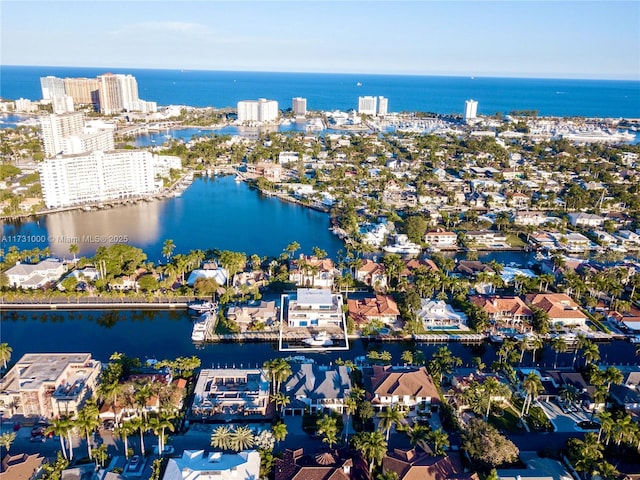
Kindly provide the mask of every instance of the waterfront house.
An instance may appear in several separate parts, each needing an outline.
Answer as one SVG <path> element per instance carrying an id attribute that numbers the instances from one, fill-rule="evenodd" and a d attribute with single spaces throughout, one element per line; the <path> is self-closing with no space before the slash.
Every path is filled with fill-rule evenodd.
<path id="1" fill-rule="evenodd" d="M 222 418 L 256 416 L 265 417 L 269 403 L 269 382 L 264 371 L 260 369 L 227 368 L 223 369 L 201 369 L 195 388 L 193 402 L 190 408 L 190 417 L 195 418 L 205 418 L 218 416 Z"/>
<path id="2" fill-rule="evenodd" d="M 250 287 L 256 287 L 260 288 L 266 286 L 268 282 L 265 273 L 261 270 L 255 270 L 253 271 L 249 271 L 239 272 L 234 275 L 232 282 L 233 287 L 238 288 L 243 286 Z"/>
<path id="3" fill-rule="evenodd" d="M 610 321 L 615 322 L 619 326 L 627 329 L 633 332 L 640 332 L 640 309 L 632 306 L 629 311 L 621 313 L 616 311 L 608 311 L 607 317 Z"/>
<path id="4" fill-rule="evenodd" d="M 517 208 L 528 207 L 530 200 L 530 196 L 520 192 L 516 192 L 511 195 L 511 197 L 508 202 L 509 206 Z M 507 169 L 502 172 L 505 179 L 507 179 Z"/>
<path id="5" fill-rule="evenodd" d="M 420 269 L 424 271 L 437 272 L 440 270 L 432 259 L 422 259 L 412 258 L 404 261 L 405 266 L 403 270 L 399 273 L 399 278 L 405 278 L 411 283 L 415 279 L 415 275 L 416 271 Z"/>
<path id="6" fill-rule="evenodd" d="M 572 226 L 585 227 L 602 227 L 604 224 L 605 218 L 598 215 L 580 212 L 575 213 L 569 213 L 568 218 L 569 218 L 569 222 Z"/>
<path id="7" fill-rule="evenodd" d="M 513 216 L 513 222 L 515 225 L 528 226 L 537 226 L 557 220 L 557 217 L 551 217 L 547 216 L 544 212 L 538 211 L 529 211 L 524 210 L 520 211 L 516 211 Z"/>
<path id="8" fill-rule="evenodd" d="M 342 308 L 343 303 L 342 295 L 336 294 L 332 294 L 330 290 L 325 289 L 299 288 L 294 298 L 288 294 L 282 295 L 281 308 L 281 316 L 286 314 L 286 318 L 283 319 L 289 327 L 342 327 L 344 324 L 344 314 Z"/>
<path id="9" fill-rule="evenodd" d="M 528 305 L 544 310 L 547 314 L 550 322 L 564 327 L 576 325 L 583 327 L 586 325 L 587 316 L 581 311 L 578 305 L 568 295 L 559 293 L 555 294 L 547 293 L 533 293 L 525 295 L 525 299 Z"/>
<path id="10" fill-rule="evenodd" d="M 388 282 L 384 265 L 365 258 L 361 266 L 357 267 L 355 274 L 356 280 L 360 281 L 373 288 L 376 290 L 384 290 L 387 288 Z"/>
<path id="11" fill-rule="evenodd" d="M 375 320 L 379 320 L 388 325 L 392 325 L 396 323 L 400 314 L 398 307 L 396 303 L 390 295 L 377 295 L 373 297 L 354 299 L 348 299 L 347 303 L 349 316 L 359 325 L 365 325 Z"/>
<path id="12" fill-rule="evenodd" d="M 245 331 L 249 325 L 259 323 L 267 325 L 273 325 L 278 319 L 278 311 L 274 301 L 260 301 L 259 303 L 255 302 L 246 305 L 230 306 L 227 312 L 227 317 L 237 323 Z"/>
<path id="13" fill-rule="evenodd" d="M 479 480 L 477 474 L 465 471 L 459 454 L 453 452 L 446 456 L 434 456 L 432 452 L 418 451 L 414 449 L 404 449 L 396 448 L 385 455 L 382 462 L 382 468 L 383 472 L 394 472 L 397 476 L 398 480 L 447 480 L 451 479 L 462 480 Z"/>
<path id="14" fill-rule="evenodd" d="M 36 289 L 41 288 L 51 282 L 55 282 L 66 272 L 66 265 L 57 259 L 50 258 L 43 260 L 36 264 L 27 264 L 19 263 L 5 271 L 9 287 L 31 289 Z"/>
<path id="15" fill-rule="evenodd" d="M 432 378 L 424 367 L 381 366 L 375 365 L 362 370 L 368 398 L 376 410 L 380 411 L 387 407 L 397 405 L 408 408 L 411 412 L 419 405 L 430 405 L 434 407 L 440 406 L 440 398 Z"/>
<path id="16" fill-rule="evenodd" d="M 484 272 L 492 274 L 496 274 L 492 267 L 484 263 L 479 261 L 467 260 L 460 260 L 456 265 L 454 269 L 454 273 L 459 274 L 463 276 L 469 277 L 473 277 L 479 273 Z"/>
<path id="17" fill-rule="evenodd" d="M 250 163 L 247 164 L 247 173 L 254 176 L 261 177 L 273 182 L 280 182 L 282 179 L 283 173 L 281 165 L 267 162 L 254 163 L 256 164 Z"/>
<path id="18" fill-rule="evenodd" d="M 313 413 L 323 413 L 329 411 L 343 412 L 344 401 L 351 393 L 351 381 L 347 367 L 343 366 L 331 366 L 312 364 L 291 364 L 292 375 L 284 382 L 283 387 L 285 393 L 291 401 L 284 409 L 284 414 L 301 415 L 306 411 Z"/>
<path id="19" fill-rule="evenodd" d="M 304 448 L 286 449 L 281 458 L 275 458 L 274 480 L 351 480 L 367 478 L 367 469 L 359 456 L 354 458 L 350 452 L 346 449 L 326 451 L 319 452 L 315 455 L 305 455 Z"/>
<path id="20" fill-rule="evenodd" d="M 216 265 L 209 264 L 200 269 L 193 270 L 190 274 L 187 279 L 187 285 L 192 287 L 199 278 L 211 279 L 215 281 L 218 285 L 226 285 L 228 278 L 228 272 L 227 270 Z"/>
<path id="21" fill-rule="evenodd" d="M 73 417 L 95 390 L 98 376 L 101 370 L 101 363 L 91 358 L 91 353 L 45 353 L 43 354 L 24 354 L 0 381 L 0 413 L 8 417 L 18 414 L 28 417 L 39 417 L 50 418 L 65 415 Z"/>
<path id="22" fill-rule="evenodd" d="M 501 383 L 504 383 L 499 375 L 494 373 L 479 373 L 474 371 L 467 374 L 463 374 L 453 375 L 451 378 L 451 389 L 446 395 L 455 406 L 459 412 L 470 409 L 470 406 L 466 403 L 462 393 L 463 392 L 474 385 L 480 384 L 481 385 L 491 377 Z M 500 393 L 490 395 L 491 402 L 496 402 L 500 403 L 505 402 L 508 400 L 505 396 Z"/>
<path id="23" fill-rule="evenodd" d="M 469 242 L 481 248 L 505 248 L 509 247 L 506 236 L 501 233 L 488 230 L 482 230 L 480 231 L 470 231 L 466 232 L 466 236 Z"/>
<path id="24" fill-rule="evenodd" d="M 532 330 L 531 322 L 533 315 L 532 311 L 521 298 L 516 296 L 482 295 L 469 296 L 469 299 L 472 303 L 486 312 L 493 326 L 499 330 L 510 329 L 516 329 L 521 332 Z"/>
<path id="25" fill-rule="evenodd" d="M 449 249 L 457 249 L 457 236 L 455 233 L 443 230 L 444 229 L 438 229 L 435 231 L 430 231 L 425 234 L 425 242 L 430 248 L 434 250 Z"/>
<path id="26" fill-rule="evenodd" d="M 208 480 L 212 478 L 246 480 L 255 480 L 260 478 L 260 453 L 255 450 L 246 450 L 235 453 L 212 452 L 205 454 L 204 450 L 185 450 L 180 458 L 169 458 L 162 480 Z"/>
<path id="27" fill-rule="evenodd" d="M 336 268 L 332 260 L 328 258 L 320 259 L 314 256 L 306 256 L 301 254 L 299 258 L 290 262 L 290 266 L 289 281 L 295 283 L 297 286 L 325 288 L 333 288 L 334 278 L 340 274 Z"/>
<path id="28" fill-rule="evenodd" d="M 423 324 L 424 328 L 428 330 L 433 329 L 455 329 L 466 328 L 467 316 L 462 312 L 456 311 L 448 304 L 441 300 L 421 299 L 421 305 L 420 309 L 417 313 L 417 317 Z"/>

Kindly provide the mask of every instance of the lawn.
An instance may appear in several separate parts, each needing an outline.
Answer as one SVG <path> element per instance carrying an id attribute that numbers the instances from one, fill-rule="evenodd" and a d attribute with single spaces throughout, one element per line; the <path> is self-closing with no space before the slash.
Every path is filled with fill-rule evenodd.
<path id="1" fill-rule="evenodd" d="M 524 429 L 520 421 L 519 415 L 510 407 L 502 409 L 498 408 L 492 408 L 488 423 L 505 432 L 518 432 Z"/>

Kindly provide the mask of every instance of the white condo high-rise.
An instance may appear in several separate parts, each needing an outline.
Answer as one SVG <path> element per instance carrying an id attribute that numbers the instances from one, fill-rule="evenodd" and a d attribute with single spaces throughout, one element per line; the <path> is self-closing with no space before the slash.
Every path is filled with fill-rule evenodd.
<path id="1" fill-rule="evenodd" d="M 358 113 L 372 115 L 376 115 L 377 111 L 377 97 L 371 96 L 362 96 L 358 98 Z"/>
<path id="2" fill-rule="evenodd" d="M 40 174 L 44 201 L 47 208 L 52 208 L 143 196 L 155 192 L 157 188 L 155 182 L 153 153 L 146 151 L 123 150 L 110 152 L 96 151 L 87 154 L 60 156 L 44 160 L 40 165 Z"/>
<path id="3" fill-rule="evenodd" d="M 272 122 L 278 119 L 278 103 L 279 102 L 262 98 L 256 101 L 252 100 L 246 100 L 238 102 L 237 107 L 237 118 L 240 123 L 248 122 Z"/>
<path id="4" fill-rule="evenodd" d="M 40 81 L 42 93 L 42 100 L 52 100 L 53 97 L 58 96 L 65 96 L 65 87 L 63 79 L 52 76 L 45 77 L 41 77 Z"/>
<path id="5" fill-rule="evenodd" d="M 472 120 L 477 118 L 477 112 L 478 102 L 474 100 L 470 99 L 470 100 L 465 101 L 464 120 L 467 121 Z"/>
<path id="6" fill-rule="evenodd" d="M 53 114 L 51 115 L 40 117 L 39 121 L 42 129 L 43 140 L 45 156 L 49 157 L 57 155 L 63 151 L 63 141 L 65 137 L 82 134 L 84 125 L 84 115 L 80 112 L 73 112 L 60 115 Z"/>
<path id="7" fill-rule="evenodd" d="M 121 112 L 125 110 L 134 110 L 138 101 L 138 88 L 136 78 L 130 75 L 106 73 L 97 77 L 99 84 L 99 89 L 98 89 L 100 108 L 101 113 L 108 115 Z"/>
<path id="8" fill-rule="evenodd" d="M 296 117 L 302 117 L 306 116 L 307 108 L 307 102 L 306 98 L 297 97 L 292 99 L 292 111 Z"/>
<path id="9" fill-rule="evenodd" d="M 388 111 L 388 100 L 386 97 L 380 96 L 378 98 L 377 115 L 382 116 L 383 116 L 387 115 Z"/>

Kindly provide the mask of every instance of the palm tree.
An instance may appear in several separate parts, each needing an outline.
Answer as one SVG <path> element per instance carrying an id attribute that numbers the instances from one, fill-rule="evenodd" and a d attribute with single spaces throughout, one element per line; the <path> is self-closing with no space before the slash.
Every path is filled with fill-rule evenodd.
<path id="1" fill-rule="evenodd" d="M 274 404 L 279 413 L 282 414 L 282 412 L 283 408 L 290 404 L 290 398 L 285 394 L 281 392 L 278 392 L 271 396 L 271 400 Z"/>
<path id="2" fill-rule="evenodd" d="M 576 342 L 575 347 L 572 365 L 575 368 L 578 352 L 584 348 L 585 346 L 589 341 L 586 336 L 582 334 L 578 334 Z"/>
<path id="3" fill-rule="evenodd" d="M 590 432 L 585 435 L 584 440 L 575 438 L 570 439 L 568 443 L 570 456 L 574 458 L 574 465 L 576 470 L 587 474 L 592 473 L 594 465 L 597 465 L 602 458 L 603 445 L 597 441 L 597 437 L 594 433 Z"/>
<path id="4" fill-rule="evenodd" d="M 600 425 L 600 430 L 599 428 L 597 439 L 599 443 L 601 439 L 601 435 L 604 433 L 606 435 L 606 439 L 605 443 L 608 443 L 610 435 L 612 431 L 613 427 L 613 422 L 614 424 L 612 413 L 605 410 L 601 411 L 603 412 L 598 413 L 597 417 L 599 421 Z"/>
<path id="5" fill-rule="evenodd" d="M 7 363 L 10 361 L 12 353 L 12 349 L 9 345 L 8 343 L 0 343 L 0 360 L 1 362 L 2 360 L 5 371 L 7 367 Z"/>
<path id="6" fill-rule="evenodd" d="M 115 379 L 111 382 L 102 382 L 98 387 L 96 392 L 99 399 L 111 405 L 113 410 L 115 426 L 117 427 L 119 422 L 118 423 L 117 406 L 118 402 L 122 397 L 124 393 L 124 386 L 120 384 L 118 379 Z"/>
<path id="7" fill-rule="evenodd" d="M 252 432 L 250 428 L 246 426 L 240 426 L 235 428 L 231 434 L 231 438 L 230 445 L 231 449 L 235 451 L 240 451 L 245 450 L 251 448 L 254 444 L 254 437 Z"/>
<path id="8" fill-rule="evenodd" d="M 376 480 L 398 480 L 399 478 L 398 474 L 394 471 L 385 471 L 387 472 L 383 472 L 378 475 L 377 474 Z"/>
<path id="9" fill-rule="evenodd" d="M 487 408 L 485 418 L 487 419 L 489 418 L 491 403 L 491 398 L 494 396 L 502 396 L 506 397 L 510 395 L 510 390 L 507 385 L 503 384 L 493 377 L 488 377 L 482 384 L 482 389 L 486 398 L 487 404 Z"/>
<path id="10" fill-rule="evenodd" d="M 69 435 L 71 430 L 73 430 L 73 423 L 70 419 L 65 417 L 62 417 L 58 419 L 52 419 L 49 426 L 46 431 L 46 434 L 53 434 L 59 436 L 61 447 L 61 449 L 63 456 L 66 460 L 70 460 L 72 457 L 72 452 L 68 456 L 65 446 L 65 438 Z M 72 449 L 72 445 L 73 444 L 69 443 L 69 448 Z"/>
<path id="11" fill-rule="evenodd" d="M 568 347 L 567 342 L 561 337 L 559 336 L 552 339 L 551 347 L 555 352 L 554 370 L 557 366 L 558 354 L 562 352 L 563 353 L 567 351 Z"/>
<path id="12" fill-rule="evenodd" d="M 604 461 L 597 463 L 595 470 L 598 474 L 603 480 L 614 480 L 619 477 L 619 473 L 615 467 L 611 463 Z"/>
<path id="13" fill-rule="evenodd" d="M 338 434 L 337 419 L 329 415 L 325 415 L 321 418 L 317 420 L 317 433 L 322 435 L 322 441 L 328 444 L 329 448 L 332 448 L 338 441 Z"/>
<path id="14" fill-rule="evenodd" d="M 144 437 L 144 433 L 148 428 L 148 423 L 146 417 L 139 416 L 134 418 L 129 422 L 134 431 L 138 429 L 140 436 L 140 453 L 144 458 L 145 452 Z"/>
<path id="15" fill-rule="evenodd" d="M 12 444 L 16 437 L 16 433 L 14 432 L 8 432 L 1 435 L 0 436 L 0 447 L 4 447 L 8 453 Z"/>
<path id="16" fill-rule="evenodd" d="M 173 241 L 174 240 L 168 239 L 164 241 L 162 249 L 162 253 L 163 257 L 165 257 L 167 264 L 172 254 L 175 249 L 175 245 Z"/>
<path id="17" fill-rule="evenodd" d="M 405 412 L 400 409 L 395 405 L 387 408 L 378 414 L 380 428 L 386 431 L 385 438 L 388 443 L 390 431 L 392 427 L 400 425 L 404 420 L 406 415 Z"/>
<path id="18" fill-rule="evenodd" d="M 229 449 L 231 445 L 232 431 L 226 426 L 219 426 L 212 432 L 211 439 L 211 445 L 216 448 L 223 450 Z"/>
<path id="19" fill-rule="evenodd" d="M 598 345 L 588 340 L 584 346 L 583 353 L 583 357 L 585 358 L 586 366 L 593 362 L 597 362 L 600 358 L 600 354 Z"/>
<path id="20" fill-rule="evenodd" d="M 413 352 L 409 350 L 404 350 L 401 357 L 406 366 L 407 364 L 412 365 L 413 363 Z"/>
<path id="21" fill-rule="evenodd" d="M 278 422 L 272 426 L 272 431 L 274 438 L 277 442 L 283 441 L 286 437 L 288 432 L 286 424 L 283 422 Z"/>
<path id="22" fill-rule="evenodd" d="M 527 392 L 523 406 L 520 416 L 521 417 L 526 414 L 528 414 L 532 401 L 538 394 L 543 388 L 540 378 L 533 372 L 530 372 L 523 382 L 523 389 Z"/>
<path id="23" fill-rule="evenodd" d="M 624 379 L 622 372 L 614 366 L 609 366 L 604 372 L 604 378 L 607 385 L 607 392 L 609 392 L 612 384 L 618 385 L 622 383 Z"/>
<path id="24" fill-rule="evenodd" d="M 631 430 L 633 423 L 633 421 L 628 413 L 616 419 L 613 426 L 613 430 L 614 434 L 617 438 L 616 444 L 619 446 L 621 444 L 622 440 L 628 437 Z"/>
<path id="25" fill-rule="evenodd" d="M 347 421 L 345 427 L 345 440 L 349 441 L 348 440 L 349 430 L 349 425 L 353 415 L 357 409 L 357 402 L 355 398 L 351 395 L 344 400 L 343 412 L 347 415 Z"/>
<path id="26" fill-rule="evenodd" d="M 125 458 L 128 458 L 129 453 L 128 442 L 128 437 L 135 432 L 135 425 L 128 421 L 120 424 L 120 426 L 115 429 L 116 434 L 122 438 L 124 442 L 124 446 Z"/>
<path id="27" fill-rule="evenodd" d="M 425 442 L 429 439 L 430 429 L 429 427 L 423 426 L 418 424 L 413 427 L 407 430 L 407 435 L 409 436 L 410 444 L 414 447 L 418 445 L 423 446 Z M 423 447 L 424 451 L 426 449 Z"/>
<path id="28" fill-rule="evenodd" d="M 69 254 L 70 252 L 73 256 L 73 260 L 75 264 L 76 261 L 76 256 L 79 252 L 79 247 L 77 244 L 73 243 L 69 245 Z"/>
<path id="29" fill-rule="evenodd" d="M 369 462 L 369 471 L 370 477 L 375 465 L 381 463 L 387 451 L 387 443 L 382 433 L 378 431 L 372 432 L 361 432 L 354 436 L 352 442 L 353 448 L 361 453 L 365 459 Z"/>
<path id="30" fill-rule="evenodd" d="M 429 439 L 433 446 L 433 450 L 436 455 L 445 455 L 445 449 L 450 445 L 449 440 L 449 436 L 445 431 L 439 428 L 429 433 Z"/>
<path id="31" fill-rule="evenodd" d="M 89 460 L 92 459 L 91 443 L 91 439 L 90 437 L 93 431 L 100 425 L 99 414 L 99 410 L 94 400 L 90 400 L 85 403 L 84 407 L 77 412 L 77 416 L 75 422 L 74 422 L 77 427 L 85 433 L 86 437 Z"/>
<path id="32" fill-rule="evenodd" d="M 535 364 L 536 351 L 542 349 L 544 346 L 544 342 L 542 338 L 538 336 L 536 336 L 530 340 L 530 348 L 532 351 L 532 364 Z"/>

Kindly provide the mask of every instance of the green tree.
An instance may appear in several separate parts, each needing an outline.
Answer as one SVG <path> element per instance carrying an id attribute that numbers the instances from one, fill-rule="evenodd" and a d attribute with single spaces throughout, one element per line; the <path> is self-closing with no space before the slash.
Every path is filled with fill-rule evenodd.
<path id="1" fill-rule="evenodd" d="M 361 432 L 355 435 L 352 440 L 352 445 L 354 449 L 361 453 L 368 463 L 370 476 L 376 464 L 380 464 L 387 451 L 387 443 L 382 433 L 377 431 L 372 432 Z"/>
<path id="2" fill-rule="evenodd" d="M 565 353 L 568 349 L 568 346 L 565 340 L 562 337 L 558 336 L 553 338 L 551 343 L 551 347 L 555 352 L 554 369 L 557 368 L 558 353 Z"/>
<path id="3" fill-rule="evenodd" d="M 510 463 L 517 460 L 519 452 L 518 448 L 495 428 L 484 421 L 479 419 L 471 419 L 468 424 L 468 428 L 461 433 L 462 447 L 467 453 L 471 459 L 492 468 L 505 463 Z"/>
<path id="4" fill-rule="evenodd" d="M 10 448 L 16 437 L 16 433 L 14 432 L 8 432 L 1 435 L 0 436 L 0 447 L 4 447 L 7 453 L 10 451 Z"/>
<path id="5" fill-rule="evenodd" d="M 276 442 L 280 442 L 284 440 L 286 438 L 288 431 L 287 432 L 287 427 L 285 423 L 280 421 L 273 425 L 272 428 L 273 435 Z"/>
<path id="6" fill-rule="evenodd" d="M 332 448 L 338 441 L 338 437 L 339 433 L 337 424 L 337 420 L 335 417 L 328 415 L 325 415 L 317 420 L 317 433 L 322 436 L 322 441 L 328 444 L 329 448 Z"/>
<path id="7" fill-rule="evenodd" d="M 62 454 L 64 458 L 68 460 L 73 458 L 72 451 L 73 446 L 71 442 L 69 442 L 69 447 L 70 451 L 68 455 L 65 446 L 65 440 L 74 429 L 73 422 L 68 418 L 62 417 L 58 419 L 51 419 L 50 424 L 46 431 L 47 435 L 51 434 L 59 436 Z"/>
<path id="8" fill-rule="evenodd" d="M 577 438 L 572 438 L 567 441 L 567 455 L 569 459 L 573 464 L 575 469 L 579 472 L 589 476 L 601 461 L 603 457 L 603 445 L 598 441 L 596 433 L 589 432 L 585 435 L 584 440 Z"/>
<path id="9" fill-rule="evenodd" d="M 85 433 L 86 440 L 89 459 L 92 459 L 91 442 L 91 433 L 100 425 L 99 414 L 99 410 L 94 400 L 88 400 L 82 408 L 77 413 L 75 424 L 79 429 Z"/>
<path id="10" fill-rule="evenodd" d="M 162 250 L 162 254 L 165 258 L 167 263 L 169 262 L 170 258 L 174 251 L 176 247 L 172 239 L 166 239 L 163 244 Z"/>
<path id="11" fill-rule="evenodd" d="M 543 390 L 543 387 L 540 379 L 534 372 L 530 372 L 523 382 L 522 386 L 526 393 L 525 400 L 524 399 L 522 410 L 520 414 L 520 417 L 528 413 L 532 402 L 537 396 L 539 392 Z"/>
<path id="12" fill-rule="evenodd" d="M 232 431 L 226 426 L 220 426 L 213 430 L 211 437 L 211 446 L 222 450 L 226 450 L 230 448 L 232 439 Z"/>
<path id="13" fill-rule="evenodd" d="M 248 426 L 237 426 L 231 434 L 230 445 L 231 449 L 238 452 L 244 450 L 251 448 L 254 444 L 254 438 L 253 434 L 251 430 Z"/>
<path id="14" fill-rule="evenodd" d="M 433 447 L 433 452 L 437 455 L 445 455 L 445 449 L 450 446 L 449 440 L 449 436 L 443 429 L 439 428 L 429 433 L 429 440 Z"/>
<path id="15" fill-rule="evenodd" d="M 8 362 L 10 361 L 12 353 L 12 347 L 10 347 L 8 343 L 0 343 L 0 361 L 2 361 L 4 369 L 6 370 Z"/>
<path id="16" fill-rule="evenodd" d="M 378 414 L 379 422 L 379 427 L 385 431 L 385 438 L 388 443 L 391 428 L 401 425 L 404 420 L 406 415 L 404 411 L 399 408 L 399 407 L 395 405 L 391 407 L 387 407 L 382 411 Z"/>

